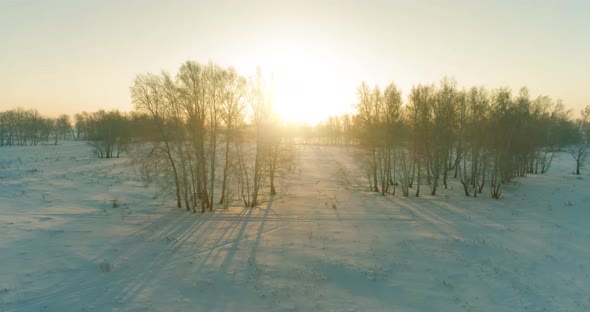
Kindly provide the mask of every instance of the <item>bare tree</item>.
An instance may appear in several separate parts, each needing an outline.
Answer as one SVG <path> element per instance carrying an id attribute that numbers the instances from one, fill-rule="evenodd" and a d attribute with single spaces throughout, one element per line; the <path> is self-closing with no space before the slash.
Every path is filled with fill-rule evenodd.
<path id="1" fill-rule="evenodd" d="M 576 175 L 580 175 L 580 171 L 583 167 L 588 154 L 590 143 L 590 105 L 584 108 L 581 112 L 581 118 L 577 121 L 578 131 L 578 136 L 575 144 L 570 145 L 568 149 L 570 153 L 576 162 Z"/>
<path id="2" fill-rule="evenodd" d="M 224 138 L 225 140 L 225 156 L 222 177 L 222 184 L 221 195 L 219 203 L 222 204 L 232 199 L 228 197 L 228 186 L 230 174 L 235 173 L 235 163 L 231 157 L 236 154 L 235 149 L 232 153 L 232 145 L 235 145 L 237 138 L 237 130 L 244 124 L 244 114 L 246 95 L 246 80 L 236 72 L 234 68 L 229 68 L 225 77 L 226 80 L 224 84 L 223 99 L 221 106 L 220 117 L 225 128 Z"/>
<path id="3" fill-rule="evenodd" d="M 416 163 L 416 170 L 417 176 L 415 197 L 420 197 L 420 188 L 422 181 L 423 170 L 427 173 L 427 182 L 431 180 L 429 167 L 434 158 L 432 148 L 433 115 L 433 111 L 435 104 L 435 89 L 433 85 L 420 85 L 412 87 L 409 97 L 409 109 L 411 113 L 412 130 L 414 141 L 414 156 Z"/>
<path id="4" fill-rule="evenodd" d="M 368 152 L 367 158 L 368 164 L 367 172 L 370 189 L 375 192 L 379 192 L 378 177 L 378 151 L 377 147 L 378 143 L 378 139 L 377 135 L 380 109 L 382 99 L 380 90 L 377 86 L 371 91 L 368 85 L 363 81 L 357 89 L 357 91 L 359 101 L 356 106 L 357 111 L 357 115 L 355 116 L 356 122 L 359 127 L 359 132 L 360 142 L 367 148 Z"/>
<path id="5" fill-rule="evenodd" d="M 160 137 L 158 142 L 154 142 L 153 145 L 147 154 L 149 156 L 165 155 L 165 159 L 172 170 L 175 187 L 175 192 L 178 208 L 182 208 L 181 191 L 181 185 L 175 157 L 173 157 L 172 138 L 170 126 L 171 126 L 170 110 L 166 108 L 165 103 L 162 79 L 159 76 L 151 74 L 143 74 L 136 77 L 131 88 L 131 96 L 136 110 L 148 112 L 157 126 Z M 156 157 L 150 161 L 142 162 L 149 166 L 160 163 L 160 158 Z"/>
<path id="6" fill-rule="evenodd" d="M 266 168 L 266 161 L 268 156 L 266 140 L 265 129 L 269 121 L 269 111 L 270 113 L 267 91 L 262 72 L 260 67 L 258 67 L 256 74 L 252 81 L 252 98 L 251 102 L 252 118 L 252 122 L 256 129 L 256 151 L 254 157 L 254 166 L 252 174 L 252 187 L 250 201 L 245 203 L 247 206 L 252 207 L 256 206 L 259 202 L 258 196 Z"/>
<path id="7" fill-rule="evenodd" d="M 396 165 L 397 161 L 396 156 L 400 147 L 398 145 L 402 133 L 401 129 L 402 97 L 401 92 L 394 83 L 390 83 L 386 88 L 383 95 L 381 119 L 380 123 L 381 125 L 380 138 L 382 149 L 380 160 L 382 171 L 380 175 L 381 181 L 381 190 L 383 195 L 389 192 L 391 186 L 391 194 L 395 195 L 396 185 Z"/>
<path id="8" fill-rule="evenodd" d="M 60 114 L 56 121 L 56 127 L 58 131 L 59 135 L 59 137 L 63 140 L 65 140 L 67 135 L 71 132 L 72 127 L 71 125 L 69 116 L 66 114 Z"/>
<path id="9" fill-rule="evenodd" d="M 202 65 L 191 61 L 186 61 L 181 67 L 178 74 L 179 87 L 181 91 L 182 104 L 187 116 L 187 120 L 189 125 L 189 136 L 191 139 L 195 162 L 194 175 L 196 179 L 196 192 L 201 204 L 201 212 L 204 213 L 206 209 L 211 207 L 208 184 L 209 171 L 207 166 L 208 162 L 207 153 L 207 123 L 209 110 L 208 107 L 207 73 L 207 69 Z"/>

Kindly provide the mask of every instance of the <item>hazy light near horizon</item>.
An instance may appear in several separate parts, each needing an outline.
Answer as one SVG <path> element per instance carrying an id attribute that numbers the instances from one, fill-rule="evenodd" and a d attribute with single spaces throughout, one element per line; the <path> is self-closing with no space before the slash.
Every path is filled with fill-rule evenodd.
<path id="1" fill-rule="evenodd" d="M 135 75 L 146 72 L 175 71 L 186 59 L 205 63 L 211 60 L 223 66 L 235 66 L 239 72 L 247 76 L 254 73 L 258 64 L 266 74 L 275 76 L 275 103 L 287 120 L 314 123 L 330 115 L 351 112 L 356 99 L 356 88 L 362 80 L 383 86 L 394 81 L 406 94 L 414 83 L 437 83 L 443 76 L 452 76 L 463 86 L 484 85 L 489 88 L 508 86 L 514 90 L 527 85 L 533 96 L 541 94 L 563 99 L 567 107 L 577 109 L 590 103 L 586 85 L 590 74 L 590 4 L 584 1 L 495 1 L 491 2 L 455 1 L 444 3 L 436 1 L 198 1 L 106 1 L 94 2 L 57 0 L 53 1 L 0 1 L 0 35 L 3 39 L 0 60 L 0 111 L 18 106 L 38 109 L 41 113 L 52 115 L 116 108 L 131 110 L 129 88 Z"/>
<path id="2" fill-rule="evenodd" d="M 326 56 L 322 57 L 321 52 L 311 46 L 307 46 L 304 41 L 288 40 L 283 40 L 266 45 L 265 50 L 272 51 L 260 60 L 260 67 L 272 77 L 274 105 L 285 121 L 290 122 L 305 122 L 311 124 L 315 124 L 330 115 L 352 112 L 352 101 L 341 95 L 356 91 L 354 90 L 344 90 L 341 86 L 346 85 L 346 81 L 339 74 L 337 61 Z"/>

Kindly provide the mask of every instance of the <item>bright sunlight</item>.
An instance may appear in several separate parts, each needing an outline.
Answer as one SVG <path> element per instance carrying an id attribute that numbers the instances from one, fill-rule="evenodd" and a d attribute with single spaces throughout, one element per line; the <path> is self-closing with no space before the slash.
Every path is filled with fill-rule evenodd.
<path id="1" fill-rule="evenodd" d="M 283 42 L 272 46 L 271 53 L 261 59 L 260 64 L 265 75 L 274 77 L 274 106 L 284 122 L 304 123 L 314 125 L 332 115 L 337 115 L 351 111 L 352 103 L 341 96 L 342 92 L 338 90 L 343 81 L 333 58 L 323 57 L 322 53 L 315 47 L 303 42 Z"/>

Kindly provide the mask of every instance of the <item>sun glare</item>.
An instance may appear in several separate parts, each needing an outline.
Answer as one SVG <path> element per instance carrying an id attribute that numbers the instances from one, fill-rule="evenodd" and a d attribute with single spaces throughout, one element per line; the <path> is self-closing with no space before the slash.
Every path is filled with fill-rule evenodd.
<path id="1" fill-rule="evenodd" d="M 274 107 L 285 122 L 294 122 L 314 125 L 331 115 L 342 114 L 347 103 L 343 103 L 334 96 L 337 92 L 336 87 L 341 81 L 332 68 L 332 62 L 320 57 L 309 47 L 299 44 L 284 44 L 276 48 L 263 60 L 262 68 L 266 72 L 272 73 L 274 80 Z"/>

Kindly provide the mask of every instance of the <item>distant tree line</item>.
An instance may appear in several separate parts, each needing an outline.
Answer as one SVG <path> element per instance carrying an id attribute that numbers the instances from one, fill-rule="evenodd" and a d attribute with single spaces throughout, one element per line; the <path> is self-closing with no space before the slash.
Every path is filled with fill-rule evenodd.
<path id="1" fill-rule="evenodd" d="M 37 145 L 40 143 L 50 143 L 57 144 L 58 140 L 63 140 L 71 134 L 71 128 L 69 116 L 64 114 L 56 118 L 52 118 L 41 116 L 37 110 L 31 109 L 16 108 L 9 110 L 0 112 L 0 146 L 16 146 Z"/>
<path id="2" fill-rule="evenodd" d="M 149 131 L 149 121 L 147 116 L 131 113 L 122 113 L 116 110 L 108 111 L 101 110 L 91 113 L 84 112 L 75 114 L 73 123 L 68 115 L 62 114 L 55 118 L 42 116 L 34 109 L 15 108 L 0 113 L 0 146 L 34 146 L 40 144 L 57 144 L 59 140 L 80 140 L 87 141 L 94 147 L 97 155 L 102 158 L 118 157 L 135 138 L 141 138 L 147 135 L 145 130 Z"/>

